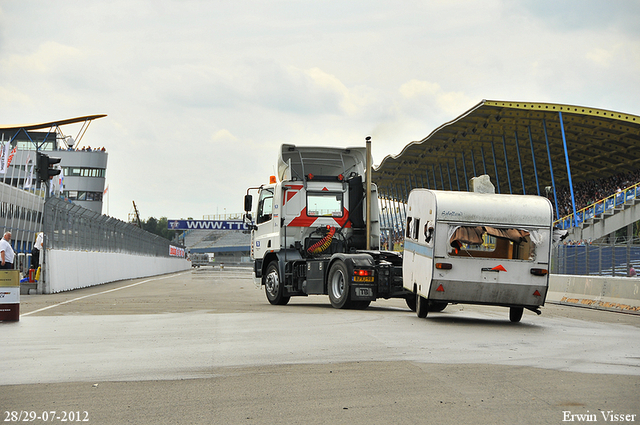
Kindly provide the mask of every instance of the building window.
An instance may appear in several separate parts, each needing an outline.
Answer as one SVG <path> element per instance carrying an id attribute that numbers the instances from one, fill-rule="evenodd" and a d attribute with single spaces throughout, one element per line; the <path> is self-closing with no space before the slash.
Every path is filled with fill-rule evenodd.
<path id="1" fill-rule="evenodd" d="M 106 174 L 106 169 L 94 168 L 68 167 L 63 167 L 64 176 L 79 177 L 97 177 L 104 178 Z"/>
<path id="2" fill-rule="evenodd" d="M 72 190 L 68 191 L 64 191 L 63 196 L 71 201 L 102 201 L 103 192 L 99 192 L 79 191 Z"/>

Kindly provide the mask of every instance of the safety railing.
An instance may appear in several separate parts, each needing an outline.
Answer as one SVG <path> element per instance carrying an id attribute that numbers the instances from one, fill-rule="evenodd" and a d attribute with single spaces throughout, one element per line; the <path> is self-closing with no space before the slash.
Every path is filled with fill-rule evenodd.
<path id="1" fill-rule="evenodd" d="M 554 226 L 564 230 L 574 227 L 578 227 L 582 223 L 591 219 L 603 218 L 614 213 L 616 208 L 619 208 L 626 203 L 640 198 L 640 182 L 636 184 L 612 195 L 605 198 L 577 211 L 575 215 L 571 214 L 555 221 Z"/>
<path id="2" fill-rule="evenodd" d="M 170 248 L 177 248 L 168 240 L 145 231 L 133 225 L 108 216 L 102 215 L 58 198 L 49 198 L 45 204 L 45 211 L 44 230 L 47 248 L 77 251 L 116 252 L 163 257 L 174 256 Z"/>
<path id="3" fill-rule="evenodd" d="M 579 275 L 620 276 L 627 276 L 633 266 L 635 276 L 635 270 L 640 270 L 640 245 L 637 245 L 638 241 L 634 239 L 633 243 L 598 244 L 582 243 L 575 245 L 562 243 L 554 245 L 551 260 L 550 272 L 554 274 Z"/>

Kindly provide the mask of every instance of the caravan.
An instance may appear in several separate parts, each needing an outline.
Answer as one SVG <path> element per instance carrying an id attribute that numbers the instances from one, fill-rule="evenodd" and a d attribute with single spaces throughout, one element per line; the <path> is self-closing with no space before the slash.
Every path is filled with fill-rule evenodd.
<path id="1" fill-rule="evenodd" d="M 403 286 L 416 295 L 416 311 L 419 317 L 426 317 L 429 311 L 441 311 L 450 303 L 484 304 L 509 307 L 511 322 L 519 322 L 525 308 L 540 314 L 539 307 L 544 304 L 547 293 L 552 230 L 552 206 L 547 198 L 528 195 L 513 195 L 416 189 L 411 192 L 408 199 L 403 262 Z"/>

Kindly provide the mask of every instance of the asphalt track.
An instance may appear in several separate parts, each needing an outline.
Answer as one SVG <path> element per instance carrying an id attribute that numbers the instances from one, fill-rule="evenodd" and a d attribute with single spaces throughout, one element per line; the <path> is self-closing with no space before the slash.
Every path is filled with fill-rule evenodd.
<path id="1" fill-rule="evenodd" d="M 227 267 L 223 270 L 208 268 L 157 277 L 119 282 L 60 294 L 21 296 L 21 321 L 0 324 L 3 342 L 0 359 L 0 421 L 13 422 L 12 412 L 34 412 L 34 423 L 44 423 L 43 412 L 48 412 L 48 422 L 61 422 L 69 412 L 91 424 L 451 424 L 555 424 L 573 422 L 611 422 L 611 414 L 622 415 L 616 423 L 640 423 L 640 316 L 546 304 L 540 317 L 526 311 L 521 323 L 509 323 L 507 308 L 455 305 L 421 320 L 399 300 L 380 300 L 364 311 L 332 309 L 326 297 L 293 298 L 288 306 L 270 306 L 262 291 L 255 289 L 248 269 Z"/>

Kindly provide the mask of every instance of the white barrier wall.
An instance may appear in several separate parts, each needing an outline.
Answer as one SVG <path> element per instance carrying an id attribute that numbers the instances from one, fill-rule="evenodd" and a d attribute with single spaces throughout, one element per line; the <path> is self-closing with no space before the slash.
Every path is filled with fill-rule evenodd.
<path id="1" fill-rule="evenodd" d="M 569 275 L 550 275 L 549 286 L 549 291 L 547 295 L 547 302 L 566 305 L 580 306 L 598 309 L 629 313 L 640 314 L 640 278 L 622 277 L 589 276 Z"/>
<path id="2" fill-rule="evenodd" d="M 186 259 L 175 257 L 155 257 L 116 253 L 73 251 L 59 250 L 46 250 L 46 268 L 44 293 L 54 293 L 92 286 L 125 279 L 132 279 L 170 273 L 190 269 L 191 265 Z"/>

